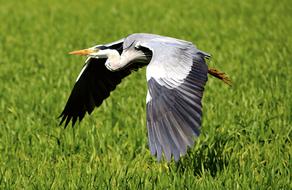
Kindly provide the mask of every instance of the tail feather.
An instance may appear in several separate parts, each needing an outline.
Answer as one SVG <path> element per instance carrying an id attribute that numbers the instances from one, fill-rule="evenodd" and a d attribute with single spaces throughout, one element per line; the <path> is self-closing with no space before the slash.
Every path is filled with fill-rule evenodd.
<path id="1" fill-rule="evenodd" d="M 208 68 L 208 73 L 217 78 L 221 80 L 228 85 L 231 86 L 231 82 L 232 83 L 230 79 L 225 73 L 218 70 L 214 68 Z"/>

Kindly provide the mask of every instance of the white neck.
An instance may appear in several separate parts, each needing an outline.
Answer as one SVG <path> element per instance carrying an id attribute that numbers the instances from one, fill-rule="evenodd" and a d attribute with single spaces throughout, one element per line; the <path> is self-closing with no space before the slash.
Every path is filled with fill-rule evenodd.
<path id="1" fill-rule="evenodd" d="M 106 50 L 99 50 L 96 55 L 99 58 L 107 58 L 107 60 L 105 64 L 105 65 L 109 70 L 113 71 L 117 70 L 121 68 L 120 61 L 121 61 L 121 57 L 118 51 L 116 50 L 108 49 L 104 49 Z"/>
<path id="2" fill-rule="evenodd" d="M 120 56 L 119 52 L 116 50 L 110 49 L 106 49 L 104 50 L 99 50 L 95 55 L 96 57 L 101 58 L 107 58 L 105 65 L 109 70 L 114 71 L 119 70 L 128 65 L 131 61 L 138 60 L 142 61 L 141 60 L 145 61 L 147 60 L 144 56 L 143 58 L 143 54 L 140 54 L 136 51 L 124 50 Z"/>

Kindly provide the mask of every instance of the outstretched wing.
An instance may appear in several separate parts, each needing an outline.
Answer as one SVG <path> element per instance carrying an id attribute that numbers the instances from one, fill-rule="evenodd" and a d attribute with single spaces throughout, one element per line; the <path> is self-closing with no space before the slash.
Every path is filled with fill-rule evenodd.
<path id="1" fill-rule="evenodd" d="M 160 160 L 163 152 L 167 160 L 170 161 L 172 154 L 176 161 L 187 152 L 187 147 L 191 147 L 194 142 L 194 137 L 199 136 L 200 132 L 202 113 L 202 106 L 201 101 L 207 77 L 208 68 L 204 58 L 209 55 L 197 49 L 190 43 L 183 41 L 178 41 L 171 38 L 160 39 L 158 38 L 145 42 L 141 42 L 139 46 L 149 48 L 153 54 L 151 61 L 147 68 L 148 93 L 146 98 L 147 106 L 147 125 L 150 150 L 153 155 L 157 155 L 158 160 Z"/>
<path id="2" fill-rule="evenodd" d="M 105 66 L 106 59 L 100 59 L 90 58 L 86 61 L 85 65 L 77 78 L 76 82 L 70 95 L 65 107 L 60 116 L 61 118 L 60 126 L 65 120 L 65 128 L 72 119 L 72 127 L 76 123 L 77 119 L 82 120 L 86 112 L 90 115 L 94 108 L 100 106 L 104 99 L 105 99 L 109 96 L 111 91 L 113 91 L 123 78 L 127 76 L 131 73 L 129 69 L 113 72 L 109 71 Z M 99 46 L 99 48 L 111 48 L 122 52 L 123 39 L 109 44 Z"/>
<path id="3" fill-rule="evenodd" d="M 64 109 L 60 116 L 61 118 L 60 126 L 65 120 L 65 128 L 72 119 L 72 127 L 77 120 L 81 121 L 86 113 L 91 114 L 94 108 L 100 106 L 103 101 L 109 96 L 111 91 L 113 91 L 123 78 L 130 74 L 130 71 L 126 70 L 122 70 L 117 72 L 111 72 L 104 66 L 106 59 L 100 59 L 90 58 L 87 62 L 82 71 L 75 84 L 71 93 Z"/>

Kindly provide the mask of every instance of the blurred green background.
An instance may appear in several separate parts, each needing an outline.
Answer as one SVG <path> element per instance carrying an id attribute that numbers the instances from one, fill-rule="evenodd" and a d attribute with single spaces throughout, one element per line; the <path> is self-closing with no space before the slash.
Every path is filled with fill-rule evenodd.
<path id="1" fill-rule="evenodd" d="M 177 1 L 158 0 L 140 1 L 135 0 L 119 1 L 77 1 L 61 0 L 39 1 L 35 0 L 9 1 L 0 0 L 0 185 L 0 189 L 118 189 L 250 189 L 291 189 L 292 152 L 291 143 L 292 112 L 291 81 L 292 72 L 291 55 L 292 8 L 290 0 L 244 1 L 219 0 L 191 1 L 187 0 Z M 192 41 L 199 49 L 211 53 L 213 57 L 209 65 L 224 71 L 232 78 L 233 86 L 229 88 L 217 79 L 209 77 L 203 100 L 203 122 L 202 133 L 194 147 L 177 163 L 157 162 L 148 150 L 145 111 L 146 81 L 145 68 L 129 76 L 93 114 L 76 127 L 64 129 L 58 126 L 58 117 L 64 106 L 84 61 L 83 57 L 69 56 L 66 52 L 116 40 L 136 32 L 156 33 Z"/>

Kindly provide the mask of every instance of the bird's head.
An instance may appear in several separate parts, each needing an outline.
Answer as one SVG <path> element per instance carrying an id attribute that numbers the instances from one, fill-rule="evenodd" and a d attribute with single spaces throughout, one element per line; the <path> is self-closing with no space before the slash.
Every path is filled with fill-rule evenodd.
<path id="1" fill-rule="evenodd" d="M 73 51 L 68 54 L 77 55 L 81 55 L 90 57 L 95 58 L 106 58 L 105 66 L 110 70 L 113 71 L 119 70 L 132 64 L 133 63 L 137 62 L 142 63 L 149 63 L 150 59 L 152 55 L 150 51 L 148 49 L 144 48 L 139 48 L 134 45 L 133 43 L 128 46 L 115 49 L 101 45 L 96 46 L 86 49 L 74 51 Z"/>
<path id="2" fill-rule="evenodd" d="M 84 55 L 93 58 L 103 58 L 107 59 L 105 63 L 105 65 L 109 70 L 114 71 L 118 70 L 121 68 L 120 63 L 120 57 L 121 57 L 119 53 L 116 49 L 112 49 L 104 46 L 99 45 L 91 48 L 80 50 L 70 52 L 69 54 L 78 55 Z"/>

